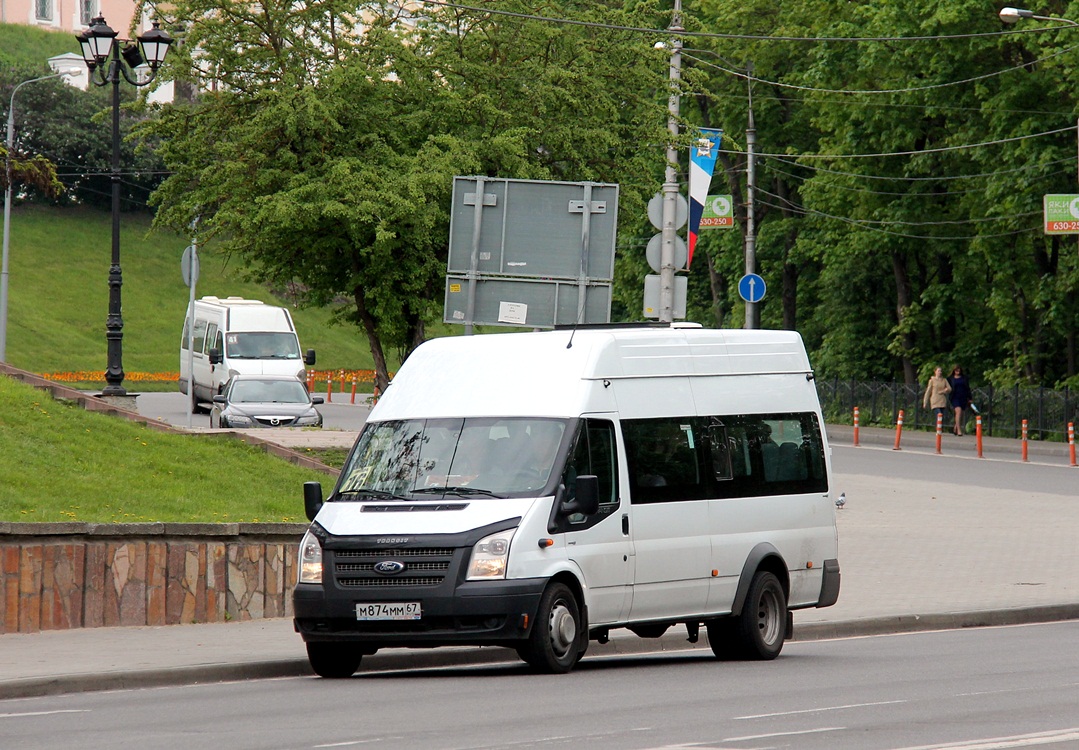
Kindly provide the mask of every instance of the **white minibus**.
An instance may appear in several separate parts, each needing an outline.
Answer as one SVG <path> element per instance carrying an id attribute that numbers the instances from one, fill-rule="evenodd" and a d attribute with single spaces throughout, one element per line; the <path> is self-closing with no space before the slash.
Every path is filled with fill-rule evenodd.
<path id="1" fill-rule="evenodd" d="M 708 330 L 692 324 L 643 323 L 536 332 L 448 337 L 425 342 L 411 354 L 371 413 L 328 497 L 316 482 L 304 486 L 305 509 L 311 524 L 300 545 L 293 618 L 316 674 L 347 678 L 378 648 L 492 644 L 512 648 L 538 672 L 570 672 L 592 640 L 605 643 L 616 628 L 652 639 L 679 625 L 695 643 L 703 625 L 713 654 L 722 659 L 774 659 L 793 630 L 792 610 L 831 606 L 838 598 L 840 579 L 830 458 L 812 371 L 799 334 L 785 331 Z"/>
<path id="2" fill-rule="evenodd" d="M 210 411 L 209 404 L 234 374 L 290 375 L 306 381 L 306 366 L 315 364 L 315 351 L 310 349 L 303 357 L 291 315 L 286 308 L 268 305 L 258 300 L 230 297 L 205 296 L 195 301 L 186 314 L 180 348 L 179 390 L 190 397 L 194 411 Z"/>

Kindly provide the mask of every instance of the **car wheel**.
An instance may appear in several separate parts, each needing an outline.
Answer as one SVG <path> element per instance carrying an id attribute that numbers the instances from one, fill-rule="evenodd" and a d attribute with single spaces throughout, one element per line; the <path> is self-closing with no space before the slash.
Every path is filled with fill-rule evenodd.
<path id="1" fill-rule="evenodd" d="M 362 659 L 362 651 L 357 647 L 347 644 L 317 642 L 306 644 L 309 662 L 314 672 L 322 678 L 339 679 L 351 677 L 357 671 Z"/>
<path id="2" fill-rule="evenodd" d="M 786 634 L 787 602 L 783 588 L 776 576 L 768 571 L 758 571 L 752 580 L 740 615 L 714 620 L 707 624 L 709 643 L 714 654 L 721 659 L 768 660 L 775 659 L 781 652 Z"/>
<path id="3" fill-rule="evenodd" d="M 542 595 L 536 619 L 528 639 L 517 648 L 519 656 L 536 670 L 549 673 L 566 673 L 572 670 L 581 655 L 579 644 L 581 632 L 581 620 L 578 604 L 571 590 L 562 583 L 554 583 L 547 588 Z"/>

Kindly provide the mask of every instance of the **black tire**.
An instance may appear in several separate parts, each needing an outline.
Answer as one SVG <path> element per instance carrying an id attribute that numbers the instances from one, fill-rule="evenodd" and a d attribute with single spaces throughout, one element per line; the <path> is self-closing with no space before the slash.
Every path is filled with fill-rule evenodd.
<path id="1" fill-rule="evenodd" d="M 758 571 L 752 580 L 740 615 L 710 621 L 707 625 L 709 644 L 716 657 L 725 660 L 771 660 L 776 658 L 782 650 L 786 634 L 787 612 L 787 601 L 782 585 L 775 575 L 766 571 Z"/>
<path id="2" fill-rule="evenodd" d="M 580 642 L 582 635 L 582 623 L 578 604 L 571 590 L 562 583 L 554 583 L 549 586 L 542 595 L 536 619 L 528 639 L 517 648 L 518 655 L 535 670 L 546 673 L 562 674 L 571 671 L 581 656 Z"/>
<path id="3" fill-rule="evenodd" d="M 309 643 L 306 646 L 310 664 L 314 672 L 322 678 L 339 679 L 351 677 L 359 667 L 363 655 L 360 649 L 347 644 L 317 642 Z"/>

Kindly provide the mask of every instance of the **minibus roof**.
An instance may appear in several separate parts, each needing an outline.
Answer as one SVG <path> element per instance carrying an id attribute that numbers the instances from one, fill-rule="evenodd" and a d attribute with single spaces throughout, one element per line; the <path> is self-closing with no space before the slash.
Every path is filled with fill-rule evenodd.
<path id="1" fill-rule="evenodd" d="M 693 378 L 742 375 L 810 374 L 811 370 L 800 335 L 791 331 L 706 329 L 682 324 L 666 326 L 592 326 L 551 331 L 442 337 L 425 342 L 411 354 L 372 413 L 371 420 L 445 416 L 520 415 L 576 416 L 587 411 L 617 410 L 608 391 L 611 382 L 626 379 Z"/>

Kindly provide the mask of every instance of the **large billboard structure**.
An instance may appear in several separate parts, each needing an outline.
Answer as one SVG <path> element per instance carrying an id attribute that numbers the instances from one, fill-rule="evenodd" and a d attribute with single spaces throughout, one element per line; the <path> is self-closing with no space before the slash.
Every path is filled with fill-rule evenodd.
<path id="1" fill-rule="evenodd" d="M 609 322 L 617 225 L 618 185 L 587 182 L 559 182 L 459 176 L 454 178 L 444 314 L 445 322 L 465 325 L 469 334 L 474 324 L 546 328 L 562 325 Z"/>

